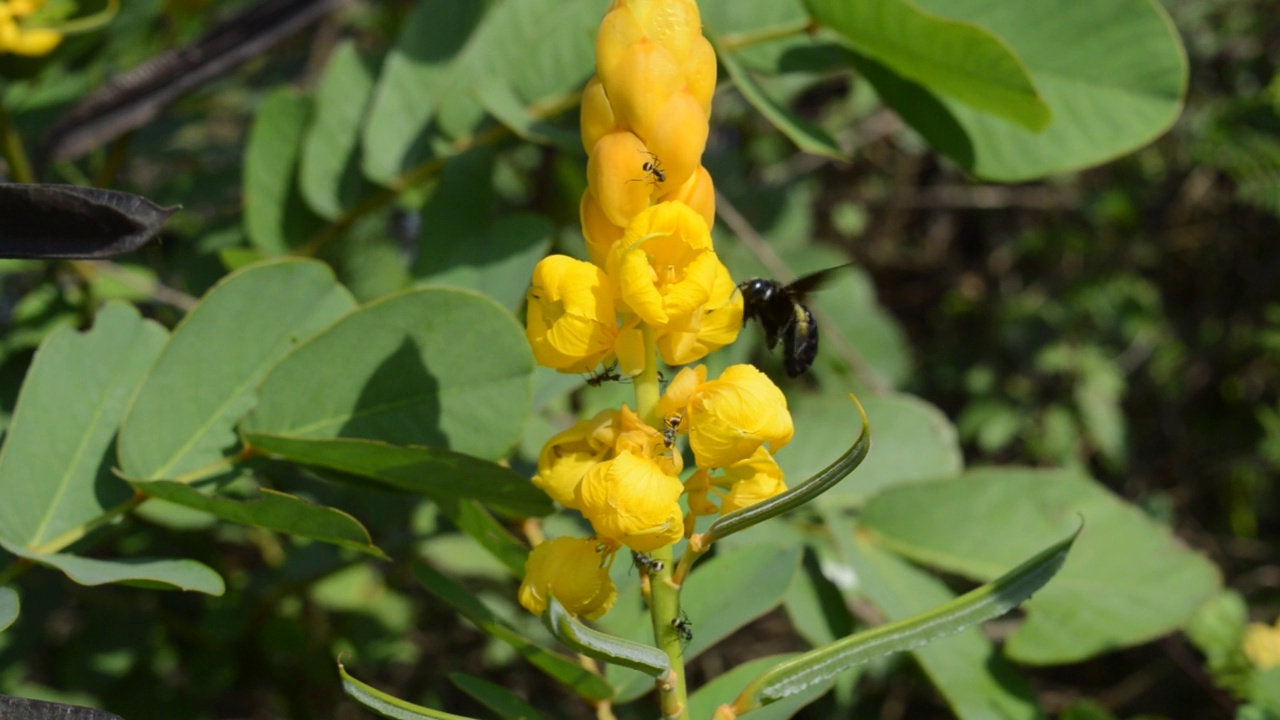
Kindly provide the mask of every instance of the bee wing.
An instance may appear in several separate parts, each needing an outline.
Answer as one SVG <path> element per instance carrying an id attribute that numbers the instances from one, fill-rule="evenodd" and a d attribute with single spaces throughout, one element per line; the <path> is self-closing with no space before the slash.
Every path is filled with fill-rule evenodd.
<path id="1" fill-rule="evenodd" d="M 851 262 L 825 269 L 801 277 L 786 286 L 786 290 L 793 298 L 800 300 L 819 287 L 834 273 L 856 264 Z"/>

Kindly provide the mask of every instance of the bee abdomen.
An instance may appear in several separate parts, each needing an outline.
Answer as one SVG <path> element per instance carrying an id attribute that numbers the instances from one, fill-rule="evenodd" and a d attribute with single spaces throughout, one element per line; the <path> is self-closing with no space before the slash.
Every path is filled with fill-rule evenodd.
<path id="1" fill-rule="evenodd" d="M 810 368 L 815 361 L 818 348 L 818 327 L 809 309 L 797 302 L 794 306 L 795 317 L 784 334 L 784 366 L 788 377 L 797 377 Z"/>

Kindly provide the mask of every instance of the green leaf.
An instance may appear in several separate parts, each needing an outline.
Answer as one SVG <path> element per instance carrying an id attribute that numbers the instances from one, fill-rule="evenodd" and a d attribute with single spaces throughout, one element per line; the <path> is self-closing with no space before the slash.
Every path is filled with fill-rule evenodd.
<path id="1" fill-rule="evenodd" d="M 1252 687 L 1249 693 L 1249 700 L 1252 705 L 1266 712 L 1272 717 L 1280 717 L 1280 667 L 1272 667 L 1267 669 L 1258 669 L 1254 674 Z"/>
<path id="2" fill-rule="evenodd" d="M 553 228 L 546 218 L 528 213 L 505 217 L 475 236 L 469 235 L 435 242 L 423 241 L 415 272 L 421 279 L 421 284 L 472 289 L 490 296 L 513 312 L 523 305 L 534 267 L 546 254 L 551 244 Z"/>
<path id="3" fill-rule="evenodd" d="M 543 715 L 522 699 L 500 686 L 477 677 L 461 673 L 450 673 L 449 680 L 464 692 L 494 712 L 504 720 L 543 720 Z"/>
<path id="4" fill-rule="evenodd" d="M 812 549 L 807 549 L 801 570 L 789 588 L 784 602 L 788 616 L 799 635 L 814 646 L 826 645 L 852 633 L 854 628 L 852 616 L 837 586 L 823 574 L 819 561 Z"/>
<path id="5" fill-rule="evenodd" d="M 77 258 L 104 258 L 137 250 L 154 239 L 165 222 L 179 208 L 162 208 L 140 196 L 104 189 L 63 185 L 0 183 L 0 217 L 7 218 L 0 228 L 0 257 L 56 259 Z"/>
<path id="6" fill-rule="evenodd" d="M 20 607 L 20 602 L 18 594 L 13 589 L 5 587 L 0 587 L 0 632 L 6 629 L 18 618 Z"/>
<path id="7" fill-rule="evenodd" d="M 852 477 L 821 497 L 820 502 L 829 506 L 847 507 L 860 505 L 880 491 L 903 483 L 953 476 L 961 471 L 963 459 L 954 427 L 937 408 L 916 397 L 904 394 L 867 396 L 864 407 L 875 437 L 870 453 Z M 788 478 L 804 477 L 817 471 L 819 463 L 830 454 L 832 448 L 847 442 L 853 425 L 845 398 L 820 396 L 800 396 L 792 413 L 796 429 L 795 440 L 779 452 L 778 459 Z"/>
<path id="8" fill-rule="evenodd" d="M 370 710 L 384 717 L 396 720 L 418 720 L 424 718 L 431 720 L 473 720 L 466 717 L 435 710 L 412 704 L 384 693 L 350 676 L 340 662 L 338 666 L 344 691 L 346 695 Z"/>
<path id="9" fill-rule="evenodd" d="M 311 111 L 310 100 L 289 89 L 280 89 L 265 98 L 258 109 L 250 133 L 245 153 L 243 187 L 245 232 L 254 245 L 268 255 L 281 255 L 302 242 L 320 226 L 301 198 L 297 183 L 297 162 L 301 153 L 303 136 Z"/>
<path id="10" fill-rule="evenodd" d="M 439 502 L 441 510 L 453 525 L 475 541 L 479 546 L 488 552 L 510 571 L 515 578 L 523 577 L 530 549 L 517 539 L 484 507 L 473 501 Z"/>
<path id="11" fill-rule="evenodd" d="M 719 706 L 732 703 L 744 686 L 751 680 L 770 668 L 791 658 L 795 654 L 787 654 L 758 658 L 741 664 L 719 675 L 692 693 L 689 700 L 689 717 L 694 718 L 711 718 Z M 805 690 L 750 713 L 749 720 L 787 720 L 831 689 L 830 681 L 816 684 Z"/>
<path id="12" fill-rule="evenodd" d="M 798 569 L 802 551 L 799 546 L 785 547 L 759 544 L 720 554 L 695 566 L 685 583 L 681 593 L 681 606 L 692 626 L 693 637 L 684 650 L 685 660 L 691 660 L 740 628 L 777 607 L 782 601 Z M 616 702 L 627 702 L 652 689 L 652 678 L 611 665 L 605 675 L 617 689 Z M 648 622 L 632 623 L 616 610 L 598 623 L 613 634 L 632 640 L 652 640 L 652 631 Z"/>
<path id="13" fill-rule="evenodd" d="M 369 178 L 384 184 L 430 156 L 424 135 L 442 100 L 442 93 L 449 88 L 450 67 L 470 37 L 485 11 L 487 4 L 466 0 L 419 0 L 404 23 L 396 44 L 388 56 L 376 84 L 363 136 L 363 170 Z"/>
<path id="14" fill-rule="evenodd" d="M 1149 0 L 1083 0 L 1065 5 L 1049 0 L 1007 3 L 996 0 L 916 0 L 922 8 L 940 15 L 977 24 L 1006 40 L 1025 63 L 1040 94 L 1053 113 L 1053 122 L 1043 131 L 1035 134 L 1011 123 L 932 92 L 867 59 L 856 64 L 884 99 L 935 147 L 972 172 L 992 180 L 1019 181 L 1099 164 L 1141 147 L 1165 131 L 1179 116 L 1187 83 L 1187 60 L 1174 28 L 1159 3 Z"/>
<path id="15" fill-rule="evenodd" d="M 386 559 L 381 550 L 374 546 L 367 530 L 355 518 L 339 510 L 316 505 L 297 497 L 267 489 L 260 489 L 258 498 L 243 502 L 205 494 L 185 484 L 169 481 L 146 481 L 131 483 L 135 489 L 151 497 L 211 514 L 224 520 L 351 548 Z"/>
<path id="16" fill-rule="evenodd" d="M 580 136 L 563 128 L 530 115 L 528 109 L 507 83 L 494 76 L 481 82 L 473 91 L 477 100 L 485 109 L 514 134 L 527 142 L 550 146 L 575 155 L 580 151 L 581 143 Z"/>
<path id="17" fill-rule="evenodd" d="M 226 590 L 223 580 L 215 571 L 197 561 L 138 558 L 122 558 L 111 560 L 91 559 L 68 554 L 48 554 L 35 552 L 0 538 L 0 546 L 12 554 L 61 571 L 78 584 L 89 586 L 118 583 L 153 589 L 190 591 L 219 596 Z"/>
<path id="18" fill-rule="evenodd" d="M 968 472 L 958 481 L 930 483 L 893 488 L 873 499 L 862 511 L 863 530 L 878 544 L 920 562 L 978 579 L 991 579 L 1023 553 L 1060 534 L 1083 515 L 1086 528 L 1058 580 L 1025 606 L 1029 617 L 1005 645 L 1009 656 L 1023 662 L 1041 664 L 1072 662 L 1146 641 L 1183 626 L 1202 603 L 1220 589 L 1219 571 L 1207 559 L 1179 544 L 1168 531 L 1088 477 L 1077 472 L 994 468 Z"/>
<path id="19" fill-rule="evenodd" d="M 753 681 L 742 693 L 749 701 L 742 706 L 749 709 L 785 698 L 833 677 L 845 669 L 897 652 L 914 649 L 940 638 L 948 636 L 1008 612 L 1045 585 L 1061 568 L 1076 537 L 1072 536 L 1044 550 L 990 584 L 984 585 L 932 610 L 862 632 L 784 662 Z"/>
<path id="20" fill-rule="evenodd" d="M 708 31 L 706 35 L 716 51 L 717 56 L 736 86 L 749 103 L 786 136 L 803 152 L 845 160 L 846 156 L 831 136 L 820 128 L 810 123 L 769 96 L 731 52 L 727 52 L 714 35 Z"/>
<path id="21" fill-rule="evenodd" d="M 923 11 L 908 0 L 874 0 L 852 3 L 835 0 L 805 0 L 815 20 L 835 30 L 859 52 L 890 68 L 897 74 L 935 92 L 955 99 L 983 112 L 999 116 L 1032 132 L 1039 132 L 1049 124 L 1052 113 L 1038 94 L 1035 82 L 1014 50 L 1000 38 L 976 24 L 935 16 Z"/>
<path id="22" fill-rule="evenodd" d="M 550 597 L 543 619 L 549 631 L 558 639 L 575 652 L 604 662 L 611 666 L 624 667 L 641 672 L 653 678 L 659 678 L 671 670 L 669 659 L 664 652 L 655 647 L 593 630 L 575 619 L 559 602 L 555 597 Z"/>
<path id="23" fill-rule="evenodd" d="M 316 93 L 315 118 L 303 141 L 299 173 L 300 191 L 313 210 L 322 217 L 333 220 L 357 202 L 365 190 L 358 159 L 360 138 L 366 109 L 373 91 L 372 73 L 360 56 L 353 40 L 346 40 L 335 49 Z"/>
<path id="24" fill-rule="evenodd" d="M 504 512 L 522 517 L 547 515 L 554 509 L 548 497 L 528 480 L 510 469 L 485 460 L 438 448 L 396 446 L 381 442 L 353 439 L 309 439 L 253 433 L 244 438 L 249 446 L 276 458 L 355 475 L 395 489 L 426 495 L 438 501 L 476 499 Z"/>
<path id="25" fill-rule="evenodd" d="M 800 482 L 793 481 L 786 491 L 750 506 L 723 515 L 712 524 L 707 533 L 712 542 L 804 505 L 825 493 L 856 469 L 867 456 L 871 443 L 867 415 L 854 395 L 850 395 L 860 414 L 862 423 L 861 430 L 856 440 L 842 455 L 821 471 Z"/>
<path id="26" fill-rule="evenodd" d="M 245 434 L 269 434 L 305 439 L 358 438 L 442 448 L 487 459 L 502 458 L 517 441 L 531 404 L 533 359 L 523 330 L 510 314 L 493 301 L 474 293 L 448 289 L 416 289 L 385 297 L 349 315 L 297 349 L 276 366 L 260 384 L 258 408 L 241 426 Z"/>
<path id="27" fill-rule="evenodd" d="M 939 642 L 917 649 L 911 653 L 960 720 L 985 720 L 996 717 L 1012 720 L 1042 720 L 1045 716 L 1038 711 L 1032 689 L 1016 668 L 1004 658 L 990 640 L 976 626 Z M 839 554 L 848 565 L 842 570 L 857 581 L 856 598 L 870 601 L 891 621 L 899 621 L 919 613 L 927 612 L 954 599 L 955 595 L 944 583 L 896 556 L 879 550 L 859 536 L 846 521 L 832 513 L 824 517 L 839 547 Z"/>
<path id="28" fill-rule="evenodd" d="M 254 406 L 254 388 L 282 356 L 353 308 L 354 302 L 323 263 L 301 260 L 278 260 L 251 266 L 226 276 L 178 326 L 133 403 L 119 435 L 119 461 L 124 474 L 132 480 L 175 479 L 219 466 L 239 445 L 233 426 Z"/>
<path id="29" fill-rule="evenodd" d="M 540 647 L 500 618 L 465 588 L 421 562 L 414 562 L 413 569 L 415 577 L 426 589 L 476 625 L 481 631 L 511 646 L 531 663 L 557 681 L 572 689 L 586 699 L 596 701 L 607 699 L 613 695 L 613 688 L 600 677 L 588 671 L 573 660 Z"/>
<path id="30" fill-rule="evenodd" d="M 69 328 L 61 328 L 46 337 L 27 373 L 0 455 L 0 536 L 17 546 L 39 549 L 54 543 L 56 551 L 85 533 L 88 525 L 131 498 L 131 490 L 111 474 L 111 448 L 119 425 L 136 390 L 164 344 L 168 333 L 158 324 L 143 319 L 132 306 L 113 302 L 98 314 L 93 328 L 83 335 Z"/>

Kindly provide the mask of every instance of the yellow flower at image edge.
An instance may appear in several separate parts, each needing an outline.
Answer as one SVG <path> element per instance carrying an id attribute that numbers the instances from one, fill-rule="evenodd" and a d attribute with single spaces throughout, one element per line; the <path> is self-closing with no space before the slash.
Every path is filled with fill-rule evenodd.
<path id="1" fill-rule="evenodd" d="M 538 364 L 564 372 L 587 372 L 601 363 L 612 351 L 618 333 L 615 310 L 615 295 L 606 275 L 595 265 L 561 255 L 545 257 L 535 268 L 528 296 L 526 333 Z"/>
<path id="2" fill-rule="evenodd" d="M 1275 626 L 1270 626 L 1260 623 L 1250 623 L 1246 631 L 1242 646 L 1246 656 L 1255 667 L 1264 670 L 1274 667 L 1280 667 L 1280 619 Z"/>
<path id="3" fill-rule="evenodd" d="M 673 544 L 683 537 L 683 513 L 678 501 L 684 487 L 678 478 L 664 472 L 655 460 L 625 451 L 609 462 L 597 464 L 589 470 L 578 487 L 578 507 L 600 537 L 624 545 L 636 551 L 647 552 Z"/>
<path id="4" fill-rule="evenodd" d="M 599 618 L 611 608 L 618 595 L 598 550 L 599 542 L 592 538 L 571 538 L 563 537 L 544 542 L 533 548 L 526 563 L 525 576 L 518 593 L 520 604 L 535 615 L 541 616 L 547 608 L 550 597 L 554 597 L 570 612 L 591 619 Z"/>

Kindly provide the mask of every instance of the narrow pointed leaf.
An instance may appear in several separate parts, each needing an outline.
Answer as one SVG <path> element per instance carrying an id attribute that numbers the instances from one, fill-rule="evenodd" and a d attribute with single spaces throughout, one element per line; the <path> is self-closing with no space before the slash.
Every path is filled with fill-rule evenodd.
<path id="1" fill-rule="evenodd" d="M 403 446 L 370 440 L 348 439 L 308 439 L 256 433 L 244 436 L 250 446 L 275 458 L 358 476 L 395 489 L 422 494 L 437 500 L 479 500 L 500 511 L 522 517 L 547 515 L 553 510 L 549 498 L 528 480 L 512 470 L 492 462 L 444 449 L 413 446 Z"/>
<path id="2" fill-rule="evenodd" d="M 862 426 L 858 438 L 848 450 L 822 471 L 782 493 L 759 503 L 726 514 L 713 523 L 707 534 L 713 539 L 719 539 L 804 505 L 827 491 L 842 480 L 861 464 L 870 450 L 871 439 L 868 418 L 857 398 L 851 394 L 850 398 L 854 401 L 862 420 Z"/>
<path id="3" fill-rule="evenodd" d="M 707 36 L 716 51 L 717 56 L 743 97 L 802 151 L 834 158 L 843 159 L 847 156 L 827 132 L 804 119 L 769 96 L 765 90 L 741 64 L 731 51 L 726 51 L 711 33 L 707 32 Z"/>
<path id="4" fill-rule="evenodd" d="M 382 692 L 350 676 L 340 662 L 338 666 L 344 691 L 348 696 L 368 709 L 384 717 L 396 720 L 473 720 L 467 717 L 435 710 L 410 703 Z"/>
<path id="5" fill-rule="evenodd" d="M 16 545 L 36 549 L 68 538 L 73 541 L 111 509 L 128 500 L 133 492 L 110 472 L 114 436 L 133 396 L 168 336 L 160 325 L 143 319 L 133 306 L 113 302 L 98 314 L 94 327 L 84 334 L 65 327 L 47 336 L 27 374 L 0 455 L 0 537 Z"/>
<path id="6" fill-rule="evenodd" d="M 60 703 L 22 698 L 0 696 L 0 718 L 7 720 L 122 720 L 118 715 L 91 708 Z"/>
<path id="7" fill-rule="evenodd" d="M 209 567 L 192 560 L 182 560 L 139 558 L 123 558 L 111 560 L 91 559 L 68 554 L 46 554 L 34 552 L 0 539 L 0 547 L 13 554 L 42 565 L 60 570 L 77 583 L 88 586 L 117 583 L 155 589 L 193 591 L 220 597 L 226 589 L 221 577 Z"/>
<path id="8" fill-rule="evenodd" d="M 224 461 L 240 444 L 233 427 L 255 405 L 254 389 L 275 363 L 300 344 L 354 308 L 354 301 L 325 264 L 304 260 L 274 260 L 250 266 L 225 277 L 178 326 L 136 397 L 120 432 L 119 462 L 125 476 L 137 480 L 176 479 Z"/>
<path id="9" fill-rule="evenodd" d="M 752 679 L 768 669 L 794 656 L 793 653 L 759 658 L 743 663 L 719 675 L 694 691 L 689 698 L 689 717 L 694 718 L 712 718 L 718 707 L 732 703 L 741 688 Z M 805 707 L 829 691 L 833 683 L 828 681 L 813 686 L 804 691 L 777 702 L 772 703 L 767 707 L 753 711 L 745 720 L 789 720 Z"/>
<path id="10" fill-rule="evenodd" d="M 454 526 L 467 535 L 506 567 L 517 578 L 523 577 L 530 549 L 510 533 L 485 507 L 474 501 L 459 501 L 453 502 L 446 500 L 438 503 L 442 512 Z"/>
<path id="11" fill-rule="evenodd" d="M 472 622 L 485 633 L 510 645 L 531 663 L 550 676 L 589 700 L 604 700 L 613 696 L 613 689 L 601 678 L 570 659 L 539 646 L 501 619 L 474 595 L 454 581 L 421 562 L 414 562 L 413 569 L 415 578 L 430 592 Z"/>
<path id="12" fill-rule="evenodd" d="M 136 250 L 154 239 L 165 222 L 179 208 L 162 208 L 142 197 L 122 192 L 66 185 L 20 184 L 0 183 L 0 249 L 0 257 L 58 259 L 83 258 L 104 258 Z"/>
<path id="13" fill-rule="evenodd" d="M 800 692 L 813 685 L 827 680 L 843 670 L 895 652 L 913 649 L 1008 612 L 1046 584 L 1062 566 L 1078 532 L 1046 549 L 1005 575 L 931 611 L 874 628 L 801 655 L 778 666 L 756 679 L 742 693 L 741 709 L 752 709 Z"/>
<path id="14" fill-rule="evenodd" d="M 329 543 L 358 550 L 385 559 L 385 555 L 373 544 L 368 532 L 355 518 L 337 509 L 316 505 L 297 497 L 267 489 L 261 489 L 257 498 L 245 501 L 207 495 L 186 484 L 169 481 L 146 481 L 131 483 L 136 490 L 152 497 L 207 513 L 228 521 Z"/>
<path id="15" fill-rule="evenodd" d="M 440 288 L 421 288 L 386 296 L 348 315 L 287 356 L 261 382 L 257 409 L 242 425 L 242 432 L 310 439 L 354 438 L 447 449 L 490 460 L 504 457 L 518 440 L 531 404 L 533 357 L 521 326 L 510 313 L 491 299 L 473 292 Z"/>
<path id="16" fill-rule="evenodd" d="M 453 673 L 449 675 L 450 681 L 464 692 L 493 711 L 504 720 L 543 720 L 543 716 L 539 711 L 517 696 L 500 686 L 477 677 L 461 673 Z"/>
<path id="17" fill-rule="evenodd" d="M 553 596 L 543 617 L 547 628 L 568 647 L 579 653 L 611 664 L 634 669 L 656 678 L 671 670 L 669 660 L 664 652 L 652 646 L 609 635 L 592 629 L 577 621 Z"/>
<path id="18" fill-rule="evenodd" d="M 18 595 L 13 589 L 5 587 L 0 587 L 0 631 L 7 629 L 18 617 L 20 609 L 20 600 Z"/>

